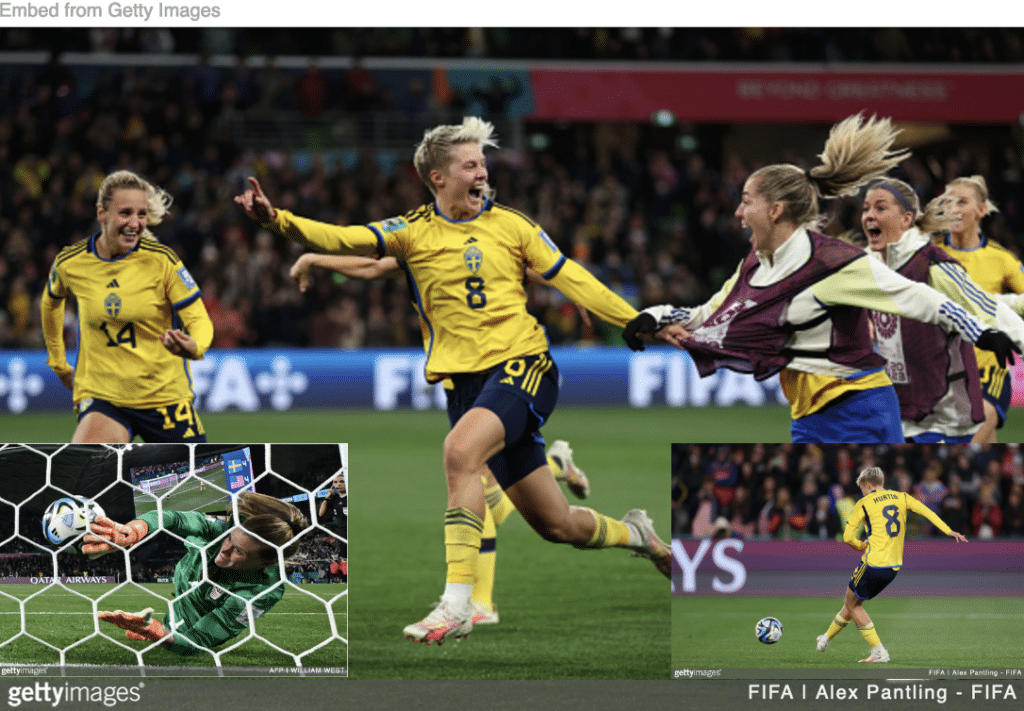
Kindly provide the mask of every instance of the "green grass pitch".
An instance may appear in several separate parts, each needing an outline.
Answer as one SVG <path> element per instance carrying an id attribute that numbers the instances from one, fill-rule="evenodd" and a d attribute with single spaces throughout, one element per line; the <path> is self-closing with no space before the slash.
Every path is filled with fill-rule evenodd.
<path id="1" fill-rule="evenodd" d="M 823 654 L 815 650 L 815 637 L 824 633 L 841 606 L 844 580 L 837 576 L 835 597 L 716 597 L 676 596 L 672 603 L 672 659 L 674 668 L 785 669 L 841 669 L 855 667 L 868 653 L 870 648 L 852 623 L 832 640 Z M 884 594 L 864 604 L 884 645 L 891 655 L 891 667 L 905 669 L 962 668 L 1020 668 L 1019 640 L 1024 632 L 1024 613 L 1011 597 L 885 597 Z M 764 645 L 755 640 L 754 625 L 764 616 L 776 616 L 785 627 L 782 639 L 774 645 Z"/>
<path id="2" fill-rule="evenodd" d="M 586 436 L 592 428 L 615 427 L 621 432 L 651 432 L 659 442 L 786 442 L 790 440 L 788 406 L 697 408 L 558 407 L 544 430 L 547 440 L 572 438 L 574 431 Z M 314 410 L 200 413 L 210 442 L 348 442 L 357 447 L 389 449 L 398 439 L 380 440 L 408 430 L 447 431 L 447 420 L 443 412 L 402 410 L 388 412 L 360 409 L 346 410 Z M 68 412 L 0 415 L 0 430 L 4 442 L 70 442 L 76 423 L 69 408 Z M 1006 429 L 1000 431 L 1002 441 L 1022 441 L 1004 436 Z M 1011 415 L 1007 423 L 1008 428 L 1018 419 Z M 1019 426 L 1024 436 L 1023 420 Z"/>
<path id="3" fill-rule="evenodd" d="M 100 632 L 112 639 L 98 635 L 85 639 L 95 633 L 92 602 L 97 600 L 97 609 L 136 611 L 152 606 L 160 619 L 167 611 L 174 590 L 172 584 L 150 584 L 124 586 L 111 593 L 118 586 L 107 584 L 77 584 L 68 586 L 20 585 L 0 585 L 0 663 L 61 664 L 60 652 L 46 645 L 66 650 L 64 664 L 138 665 L 137 656 L 110 640 L 117 640 L 133 650 L 144 650 L 148 644 L 127 641 L 122 630 L 103 622 L 98 623 Z M 222 666 L 229 667 L 295 666 L 295 659 L 273 647 L 301 656 L 302 666 L 344 666 L 347 658 L 347 605 L 346 586 L 339 584 L 307 584 L 288 589 L 271 611 L 256 620 L 255 632 L 267 641 L 252 638 L 221 657 Z M 142 655 L 146 666 L 213 667 L 213 659 L 208 653 L 182 657 L 158 647 Z M 332 640 L 329 614 L 333 616 L 338 636 Z M 216 651 L 220 651 L 242 639 L 244 633 Z M 19 600 L 24 600 L 24 631 Z M 327 644 L 310 653 L 306 652 L 329 639 Z"/>

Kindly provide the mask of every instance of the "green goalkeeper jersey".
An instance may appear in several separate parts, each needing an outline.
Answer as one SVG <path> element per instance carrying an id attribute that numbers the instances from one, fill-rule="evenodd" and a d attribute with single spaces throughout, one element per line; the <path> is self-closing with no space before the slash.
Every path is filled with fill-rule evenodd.
<path id="1" fill-rule="evenodd" d="M 174 574 L 175 599 L 173 603 L 174 621 L 172 625 L 170 611 L 161 622 L 175 636 L 169 650 L 182 655 L 192 655 L 216 647 L 239 635 L 249 624 L 246 601 L 252 602 L 252 619 L 257 618 L 271 609 L 284 595 L 284 587 L 277 564 L 255 571 L 236 571 L 218 568 L 213 562 L 225 538 L 233 527 L 231 523 L 212 521 L 200 512 L 164 511 L 162 528 L 185 539 L 186 553 L 176 566 Z M 148 524 L 151 533 L 157 530 L 158 512 L 152 511 L 139 517 Z M 207 561 L 204 567 L 203 550 Z"/>

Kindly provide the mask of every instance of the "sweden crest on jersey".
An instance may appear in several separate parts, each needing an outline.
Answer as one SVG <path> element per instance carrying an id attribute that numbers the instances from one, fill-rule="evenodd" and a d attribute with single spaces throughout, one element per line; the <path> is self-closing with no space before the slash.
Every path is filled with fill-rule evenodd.
<path id="1" fill-rule="evenodd" d="M 122 299 L 115 293 L 111 293 L 106 298 L 104 302 L 104 307 L 107 314 L 113 318 L 117 317 L 122 307 Z"/>
<path id="2" fill-rule="evenodd" d="M 468 248 L 464 253 L 464 260 L 467 267 L 474 274 L 478 272 L 482 264 L 483 255 L 480 249 L 473 245 Z"/>

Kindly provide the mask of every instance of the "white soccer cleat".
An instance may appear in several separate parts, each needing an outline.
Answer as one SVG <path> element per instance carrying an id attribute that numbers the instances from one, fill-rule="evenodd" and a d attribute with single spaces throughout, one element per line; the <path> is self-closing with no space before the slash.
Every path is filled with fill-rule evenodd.
<path id="1" fill-rule="evenodd" d="M 474 626 L 485 624 L 497 624 L 499 621 L 499 616 L 495 605 L 492 604 L 490 609 L 478 602 L 474 600 L 471 601 L 472 609 L 472 622 Z"/>
<path id="2" fill-rule="evenodd" d="M 641 509 L 632 509 L 621 520 L 623 524 L 632 525 L 639 533 L 642 541 L 641 545 L 634 548 L 633 556 L 648 558 L 655 564 L 659 571 L 667 577 L 671 576 L 671 555 L 670 548 L 657 535 L 654 529 L 652 519 L 648 516 L 646 511 Z"/>
<path id="3" fill-rule="evenodd" d="M 417 642 L 424 642 L 428 645 L 435 641 L 439 645 L 449 639 L 457 639 L 468 636 L 473 628 L 472 609 L 468 607 L 462 613 L 457 613 L 451 609 L 448 603 L 442 600 L 429 615 L 419 622 L 406 626 L 403 631 L 405 638 Z"/>
<path id="4" fill-rule="evenodd" d="M 555 440 L 547 452 L 547 456 L 551 457 L 557 461 L 562 473 L 556 476 L 556 481 L 565 482 L 566 486 L 577 498 L 584 499 L 588 497 L 590 492 L 590 486 L 589 481 L 584 472 L 575 465 L 572 459 L 572 450 L 566 440 Z"/>
<path id="5" fill-rule="evenodd" d="M 890 662 L 890 657 L 888 652 L 884 648 L 879 652 L 872 652 L 867 659 L 858 660 L 861 663 L 886 663 Z"/>
<path id="6" fill-rule="evenodd" d="M 816 648 L 818 652 L 823 652 L 826 648 L 830 640 L 826 634 L 822 634 L 816 638 Z"/>

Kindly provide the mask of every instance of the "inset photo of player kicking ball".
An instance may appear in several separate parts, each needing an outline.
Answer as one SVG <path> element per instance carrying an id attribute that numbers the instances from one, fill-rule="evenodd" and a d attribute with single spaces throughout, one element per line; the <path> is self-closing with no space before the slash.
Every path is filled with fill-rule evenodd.
<path id="1" fill-rule="evenodd" d="M 1021 445 L 920 445 L 676 444 L 672 446 L 673 565 L 672 668 L 718 668 L 723 679 L 737 669 L 855 669 L 863 665 L 889 665 L 899 669 L 1010 668 L 1020 664 L 1016 641 L 1024 630 L 1024 615 L 1008 602 L 1019 597 L 1019 537 L 1024 531 L 1024 473 Z"/>

